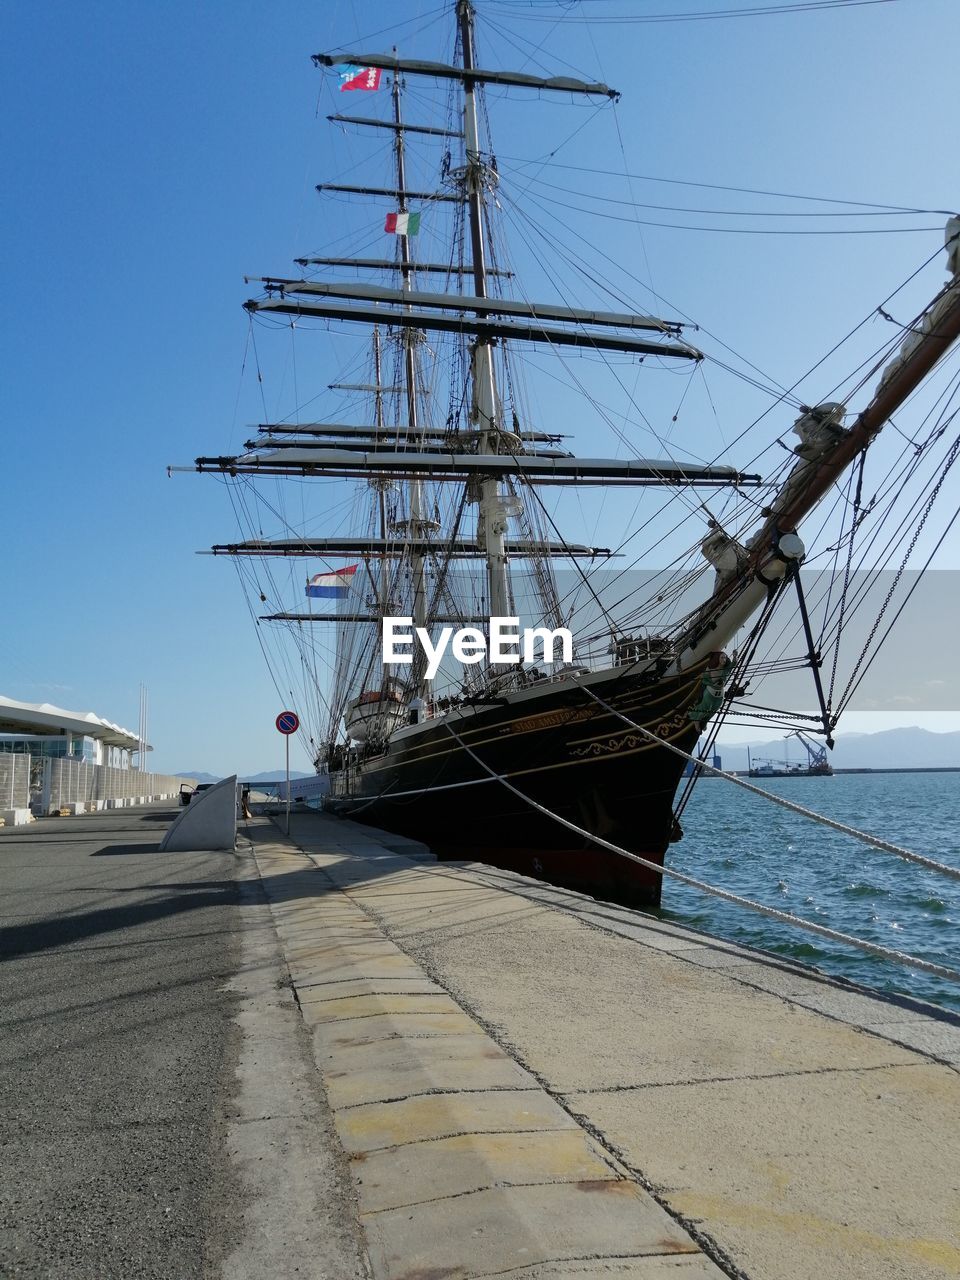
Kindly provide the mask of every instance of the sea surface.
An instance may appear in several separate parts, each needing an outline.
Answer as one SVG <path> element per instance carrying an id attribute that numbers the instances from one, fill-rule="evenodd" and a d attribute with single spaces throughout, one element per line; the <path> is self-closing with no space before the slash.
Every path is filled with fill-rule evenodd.
<path id="1" fill-rule="evenodd" d="M 792 813 L 719 777 L 699 780 L 682 820 L 685 838 L 669 850 L 667 864 L 707 882 L 845 933 L 960 970 L 960 881 L 909 863 Z M 750 782 L 817 812 L 960 869 L 960 773 L 870 773 L 818 778 L 755 779 Z M 942 979 L 833 942 L 665 879 L 662 915 L 684 924 L 818 967 L 827 973 L 882 990 L 907 994 L 960 1011 L 960 988 Z"/>

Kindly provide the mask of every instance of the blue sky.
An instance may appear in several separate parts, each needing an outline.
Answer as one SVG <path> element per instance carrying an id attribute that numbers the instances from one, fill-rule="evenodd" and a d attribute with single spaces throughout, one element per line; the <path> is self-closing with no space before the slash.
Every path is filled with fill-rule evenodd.
<path id="1" fill-rule="evenodd" d="M 395 22 L 407 24 L 363 43 L 441 59 L 450 53 L 449 23 L 431 0 L 384 6 L 363 0 L 304 3 L 26 4 L 8 7 L 3 73 L 5 369 L 0 693 L 30 701 L 52 701 L 134 726 L 141 680 L 149 688 L 155 769 L 253 772 L 281 764 L 284 750 L 272 722 L 282 699 L 271 682 L 231 563 L 193 553 L 237 532 L 222 486 L 212 478 L 166 475 L 166 465 L 234 449 L 263 414 L 246 344 L 243 273 L 290 273 L 292 256 L 319 249 L 371 215 L 356 205 L 321 200 L 312 185 L 357 165 L 356 176 L 381 182 L 375 147 L 331 131 L 323 116 L 343 105 L 308 57 Z M 564 215 L 552 198 L 590 207 L 589 195 L 715 209 L 784 209 L 784 202 L 584 173 L 589 168 L 933 209 L 957 206 L 952 52 L 960 35 L 960 9 L 953 0 L 911 0 L 811 13 L 723 21 L 577 24 L 570 18 L 731 8 L 730 0 L 644 0 L 545 6 L 493 0 L 481 8 L 480 49 L 490 63 L 536 71 L 539 64 L 606 79 L 625 95 L 615 113 L 514 95 L 491 103 L 506 196 L 520 200 L 531 176 L 540 219 Z M 679 306 L 782 384 L 793 381 L 938 247 L 939 230 L 910 235 L 777 236 L 685 231 L 570 215 L 571 223 L 661 294 L 665 311 Z M 714 392 L 728 437 L 768 400 L 720 374 Z M 289 372 L 265 343 L 270 412 L 292 408 Z M 696 419 L 676 445 L 696 452 L 717 444 Z M 938 264 L 902 302 L 901 317 L 943 278 Z M 326 372 L 325 357 L 304 355 L 296 370 L 301 383 Z M 667 424 L 675 383 L 650 401 Z M 699 216 L 647 211 L 645 220 L 698 222 Z M 947 544 L 939 567 L 958 568 L 958 547 Z M 544 183 L 565 184 L 586 196 L 566 197 Z M 552 168 L 535 164 L 561 141 Z M 831 368 L 809 396 L 832 388 Z M 937 215 L 914 218 L 914 225 L 940 227 Z M 771 436 L 790 423 L 782 410 Z"/>

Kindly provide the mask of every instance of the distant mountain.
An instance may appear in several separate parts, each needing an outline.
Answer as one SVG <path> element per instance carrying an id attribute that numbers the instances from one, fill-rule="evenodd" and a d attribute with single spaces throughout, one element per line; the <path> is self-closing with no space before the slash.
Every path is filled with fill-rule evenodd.
<path id="1" fill-rule="evenodd" d="M 242 780 L 252 784 L 261 784 L 283 782 L 287 779 L 285 772 L 270 771 L 247 777 Z M 317 775 L 312 773 L 308 773 L 291 770 L 290 774 L 291 780 L 311 778 Z"/>
<path id="2" fill-rule="evenodd" d="M 184 771 L 172 775 L 178 778 L 195 780 L 197 783 L 212 784 L 220 781 L 220 777 L 203 771 Z"/>
<path id="3" fill-rule="evenodd" d="M 947 768 L 960 766 L 960 732 L 935 733 L 915 726 L 870 733 L 854 733 L 838 736 L 835 749 L 827 755 L 835 769 Z M 746 770 L 748 766 L 747 749 L 754 759 L 789 760 L 794 763 L 806 761 L 806 753 L 798 740 L 792 737 L 747 744 L 719 743 L 717 749 L 726 770 Z"/>

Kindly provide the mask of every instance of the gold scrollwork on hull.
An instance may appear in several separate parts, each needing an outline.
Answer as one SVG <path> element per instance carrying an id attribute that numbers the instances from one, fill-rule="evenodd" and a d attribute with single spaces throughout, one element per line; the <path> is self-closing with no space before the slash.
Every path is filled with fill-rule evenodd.
<path id="1" fill-rule="evenodd" d="M 597 739 L 579 747 L 569 747 L 568 754 L 575 758 L 597 757 L 619 753 L 625 749 L 649 749 L 654 745 L 649 738 L 630 732 L 622 732 L 603 739 Z M 672 738 L 690 724 L 682 713 L 678 713 L 653 726 L 649 731 L 665 741 Z"/>
<path id="2" fill-rule="evenodd" d="M 633 748 L 649 745 L 646 740 L 634 734 L 628 734 L 612 738 L 608 738 L 605 742 L 595 741 L 578 748 L 571 748 L 569 753 L 576 758 L 595 757 L 617 753 L 626 747 Z"/>
<path id="3" fill-rule="evenodd" d="M 682 712 L 678 712 L 673 716 L 659 723 L 653 731 L 660 737 L 665 739 L 671 736 L 671 731 L 677 731 L 689 726 L 690 722 Z"/>

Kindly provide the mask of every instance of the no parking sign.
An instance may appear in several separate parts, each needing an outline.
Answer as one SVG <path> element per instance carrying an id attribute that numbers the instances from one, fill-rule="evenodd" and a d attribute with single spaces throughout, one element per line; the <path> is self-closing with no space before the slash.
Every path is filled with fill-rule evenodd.
<path id="1" fill-rule="evenodd" d="M 284 709 L 276 718 L 275 725 L 278 731 L 285 737 L 286 743 L 286 816 L 285 827 L 286 833 L 289 837 L 290 813 L 290 764 L 289 760 L 290 752 L 289 744 L 291 735 L 298 731 L 300 724 L 299 716 L 293 711 Z"/>

